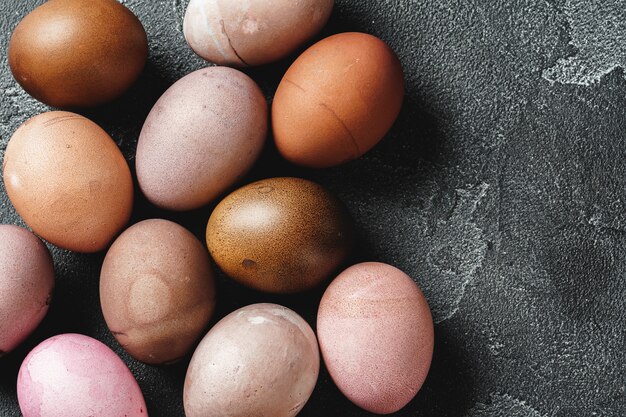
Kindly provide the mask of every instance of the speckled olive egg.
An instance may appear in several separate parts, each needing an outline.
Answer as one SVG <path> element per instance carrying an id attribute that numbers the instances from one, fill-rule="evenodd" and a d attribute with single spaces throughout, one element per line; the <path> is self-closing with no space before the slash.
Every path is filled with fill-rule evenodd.
<path id="1" fill-rule="evenodd" d="M 220 202 L 210 217 L 207 228 L 207 244 L 213 259 L 225 273 L 240 283 L 262 291 L 278 293 L 292 293 L 312 288 L 331 275 L 348 256 L 352 242 L 352 223 L 346 210 L 339 200 L 317 183 L 297 178 L 273 178 L 252 183 L 237 190 Z"/>
<path id="2" fill-rule="evenodd" d="M 59 247 L 79 252 L 95 252 L 105 249 L 129 220 L 133 203 L 133 185 L 129 168 L 123 156 L 110 136 L 96 124 L 84 117 L 74 113 L 54 111 L 41 114 L 26 121 L 14 134 L 8 143 L 3 162 L 3 176 L 7 193 L 17 212 L 36 234 Z"/>
<path id="3" fill-rule="evenodd" d="M 215 307 L 215 284 L 208 254 L 199 240 L 182 226 L 167 220 L 151 219 L 135 224 L 119 236 L 109 250 L 103 264 L 100 281 L 100 295 L 103 314 L 108 326 L 120 344 L 136 359 L 151 364 L 162 364 L 176 362 L 189 352 L 197 341 L 204 333 Z"/>
<path id="4" fill-rule="evenodd" d="M 270 2 L 263 0 L 235 1 L 227 0 L 191 0 L 186 11 L 183 27 L 186 40 L 193 50 L 204 59 L 221 65 L 242 66 L 267 64 L 284 57 L 299 47 L 316 34 L 325 25 L 332 11 L 334 0 L 274 0 Z"/>
<path id="5" fill-rule="evenodd" d="M 24 417 L 84 417 L 88 416 L 107 417 L 147 417 L 147 410 L 142 393 L 133 375 L 120 358 L 109 348 L 97 340 L 87 336 L 76 334 L 63 334 L 47 339 L 32 350 L 22 363 L 18 376 L 17 391 L 20 408 Z"/>
<path id="6" fill-rule="evenodd" d="M 348 268 L 335 279 L 327 289 L 321 301 L 318 313 L 317 329 L 321 351 L 327 368 L 333 380 L 342 392 L 355 404 L 368 411 L 380 414 L 388 414 L 400 410 L 414 397 L 421 387 L 428 373 L 433 353 L 434 333 L 431 313 L 427 302 L 422 292 L 409 276 L 395 267 L 380 263 L 361 263 Z"/>
<path id="7" fill-rule="evenodd" d="M 343 33 L 326 38 L 307 49 L 289 68 L 278 87 L 273 101 L 272 114 L 273 132 L 278 150 L 288 160 L 295 164 L 316 168 L 336 166 L 359 157 L 375 146 L 391 128 L 400 111 L 404 94 L 404 79 L 400 62 L 392 50 L 381 40 L 373 36 L 361 33 Z"/>
<path id="8" fill-rule="evenodd" d="M 146 34 L 140 22 L 132 12 L 115 0 L 49 0 L 28 14 L 16 28 L 10 40 L 8 56 L 11 70 L 16 80 L 27 92 L 40 101 L 55 107 L 72 107 L 95 106 L 116 98 L 129 88 L 141 73 L 147 59 L 148 47 Z"/>
<path id="9" fill-rule="evenodd" d="M 54 269 L 52 259 L 47 249 L 37 237 L 27 230 L 17 226 L 9 225 L 0 225 L 0 357 L 16 348 L 29 335 L 34 331 L 46 314 L 51 300 L 54 287 Z"/>
<path id="10" fill-rule="evenodd" d="M 224 67 L 212 67 L 196 71 L 180 79 L 163 94 L 147 117 L 139 138 L 136 159 L 137 176 L 141 189 L 149 201 L 161 208 L 180 211 L 196 209 L 208 203 L 224 192 L 244 175 L 252 166 L 262 150 L 267 133 L 268 111 L 264 96 L 254 81 L 239 71 Z"/>
<path id="11" fill-rule="evenodd" d="M 215 325 L 200 343 L 193 356 L 187 372 L 184 388 L 184 407 L 186 417 L 241 417 L 256 416 L 293 417 L 301 411 L 315 387 L 319 371 L 319 352 L 316 337 L 309 325 L 297 314 L 291 310 L 275 304 L 255 304 L 240 309 L 228 315 Z"/>

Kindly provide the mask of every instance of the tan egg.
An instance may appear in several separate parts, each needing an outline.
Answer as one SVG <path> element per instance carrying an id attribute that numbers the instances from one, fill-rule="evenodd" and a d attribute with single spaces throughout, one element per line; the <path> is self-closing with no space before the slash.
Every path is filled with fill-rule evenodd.
<path id="1" fill-rule="evenodd" d="M 127 223 L 130 217 L 133 203 L 133 186 L 130 170 L 118 147 L 108 134 L 91 120 L 77 114 L 66 112 L 47 112 L 29 119 L 16 131 L 8 143 L 3 162 L 3 176 L 7 193 L 17 212 L 36 234 L 59 247 L 79 252 L 96 252 L 105 249 Z"/>
<path id="2" fill-rule="evenodd" d="M 9 46 L 8 57 L 12 73 L 19 84 L 32 96 L 49 105 L 59 107 L 78 107 L 98 105 L 116 98 L 129 88 L 143 70 L 148 54 L 147 36 L 141 23 L 131 11 L 115 0 L 50 0 L 35 9 L 23 19 L 13 32 Z"/>
<path id="3" fill-rule="evenodd" d="M 140 222 L 127 229 L 113 244 L 107 254 L 102 267 L 100 282 L 100 296 L 103 313 L 108 326 L 121 345 L 136 359 L 150 364 L 163 364 L 176 362 L 191 350 L 196 342 L 204 333 L 215 307 L 215 289 L 214 278 L 207 251 L 195 236 L 178 224 L 165 220 L 153 219 Z"/>
<path id="4" fill-rule="evenodd" d="M 273 131 L 277 148 L 286 159 L 295 164 L 318 168 L 336 166 L 359 157 L 375 146 L 391 128 L 401 109 L 404 93 L 404 79 L 400 61 L 388 45 L 376 37 L 362 33 L 343 33 L 326 38 L 307 49 L 290 67 L 280 83 L 274 98 L 272 109 Z"/>
<path id="5" fill-rule="evenodd" d="M 225 273 L 240 283 L 262 291 L 277 293 L 294 293 L 312 288 L 327 278 L 344 262 L 350 251 L 352 243 L 352 222 L 343 204 L 333 195 L 316 183 L 298 178 L 272 178 L 247 185 L 230 194 L 216 207 L 209 220 L 207 228 L 207 244 L 213 259 Z"/>
<path id="6" fill-rule="evenodd" d="M 331 13 L 335 0 L 275 0 L 271 1 L 261 0 L 238 1 L 226 0 L 191 0 L 186 10 L 183 27 L 185 37 L 189 45 L 198 55 L 207 60 L 221 65 L 242 66 L 267 64 L 284 57 L 299 47 L 321 30 Z"/>

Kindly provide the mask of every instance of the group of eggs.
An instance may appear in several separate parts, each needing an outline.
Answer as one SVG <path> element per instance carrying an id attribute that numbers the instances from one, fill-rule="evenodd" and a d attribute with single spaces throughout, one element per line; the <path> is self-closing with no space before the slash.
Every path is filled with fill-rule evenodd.
<path id="1" fill-rule="evenodd" d="M 150 364 L 172 364 L 189 354 L 205 331 L 215 308 L 215 285 L 209 255 L 228 276 L 254 289 L 274 293 L 295 293 L 311 289 L 330 277 L 346 260 L 352 245 L 352 222 L 343 204 L 318 184 L 300 178 L 272 178 L 246 185 L 225 197 L 211 214 L 206 231 L 207 250 L 191 232 L 171 221 L 156 219 L 141 221 L 122 232 L 131 217 L 134 190 L 131 171 L 112 138 L 95 123 L 75 113 L 52 110 L 29 119 L 11 136 L 3 162 L 3 176 L 8 196 L 23 220 L 36 234 L 59 247 L 80 252 L 108 250 L 100 274 L 100 297 L 104 318 L 113 335 L 132 357 Z M 391 265 L 365 262 L 348 268 L 333 280 L 320 302 L 316 335 L 306 321 L 293 311 L 275 304 L 256 304 L 239 309 L 219 321 L 200 342 L 190 362 L 184 389 L 184 406 L 187 417 L 232 416 L 294 416 L 303 408 L 317 383 L 321 354 L 334 382 L 349 399 L 368 411 L 384 414 L 400 410 L 416 395 L 428 373 L 434 344 L 432 317 L 425 297 L 411 278 Z M 240 180 L 258 159 L 268 133 L 268 105 L 257 84 L 245 74 L 228 66 L 260 65 L 285 57 L 315 35 L 328 20 L 334 0 L 266 1 L 191 0 L 184 19 L 184 35 L 196 54 L 219 65 L 194 72 L 174 83 L 155 104 L 139 135 L 136 158 L 137 181 L 150 203 L 167 210 L 184 211 L 200 208 L 215 200 Z M 344 33 L 327 38 L 311 46 L 295 60 L 281 81 L 272 103 L 271 126 L 278 151 L 291 163 L 311 167 L 331 167 L 358 157 L 374 146 L 392 126 L 400 110 L 405 89 L 400 61 L 383 41 L 362 33 Z M 50 0 L 27 15 L 13 32 L 8 52 L 12 73 L 27 92 L 48 105 L 64 108 L 94 106 L 117 98 L 136 80 L 145 65 L 148 49 L 146 34 L 139 20 L 117 0 Z M 18 375 L 18 398 L 24 417 L 140 416 L 148 413 L 140 390 L 129 369 L 106 345 L 86 336 L 64 333 L 42 342 L 25 358 Z M 54 264 L 45 246 L 35 235 L 17 226 L 1 225 L 0 230 L 0 355 L 14 349 L 37 327 L 48 309 L 54 286 Z"/>

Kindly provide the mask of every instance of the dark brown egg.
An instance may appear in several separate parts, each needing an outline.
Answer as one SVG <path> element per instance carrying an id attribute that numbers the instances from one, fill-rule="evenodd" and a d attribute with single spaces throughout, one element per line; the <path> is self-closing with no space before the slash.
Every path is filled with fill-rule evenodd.
<path id="1" fill-rule="evenodd" d="M 143 26 L 134 14 L 116 0 L 50 0 L 34 10 L 23 19 L 14 31 L 9 44 L 9 63 L 15 79 L 27 92 L 40 101 L 55 107 L 81 107 L 98 105 L 116 98 L 129 88 L 143 70 L 148 54 L 147 38 Z"/>
<path id="2" fill-rule="evenodd" d="M 348 256 L 352 242 L 352 223 L 343 204 L 335 197 L 319 185 L 307 180 L 295 178 L 274 178 L 256 182 L 240 188 L 228 196 L 216 207 L 209 220 L 207 228 L 207 242 L 210 253 L 220 268 L 228 275 L 240 283 L 262 291 L 278 293 L 294 293 L 312 288 L 331 275 Z"/>
<path id="3" fill-rule="evenodd" d="M 108 326 L 121 345 L 135 358 L 146 363 L 161 364 L 177 361 L 193 348 L 194 344 L 204 333 L 215 306 L 215 296 L 214 279 L 208 254 L 199 240 L 182 226 L 167 220 L 153 219 L 140 222 L 129 228 L 115 241 L 108 252 L 103 264 L 100 281 L 100 295 L 103 314 Z"/>

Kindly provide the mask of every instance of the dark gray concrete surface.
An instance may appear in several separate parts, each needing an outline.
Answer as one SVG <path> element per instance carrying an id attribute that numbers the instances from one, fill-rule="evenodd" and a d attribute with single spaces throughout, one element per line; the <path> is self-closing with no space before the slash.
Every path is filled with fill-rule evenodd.
<path id="1" fill-rule="evenodd" d="M 339 0 L 325 35 L 350 30 L 369 32 L 385 39 L 398 53 L 406 70 L 407 94 L 402 114 L 392 131 L 374 151 L 344 167 L 319 171 L 297 169 L 281 161 L 270 144 L 249 179 L 291 174 L 319 181 L 341 197 L 356 219 L 360 241 L 354 260 L 386 261 L 406 271 L 421 285 L 430 302 L 436 323 L 436 342 L 433 366 L 423 390 L 398 416 L 461 417 L 621 417 L 626 415 L 626 32 L 626 0 L 387 0 L 373 1 Z M 30 348 L 48 336 L 63 332 L 80 332 L 101 339 L 119 353 L 137 377 L 153 417 L 182 417 L 182 386 L 188 359 L 171 367 L 151 367 L 130 359 L 109 334 L 99 308 L 98 277 L 103 255 L 79 255 L 52 248 L 57 274 L 57 290 L 49 315 L 36 333 L 17 351 L 0 360 L 0 417 L 20 416 L 14 391 L 18 366 Z M 131 164 L 141 123 L 160 94 L 178 78 L 205 65 L 185 44 L 181 27 L 186 0 L 125 0 L 125 4 L 137 14 L 146 27 L 150 42 L 150 61 L 138 85 L 117 102 L 85 113 L 113 135 Z M 42 0 L 5 0 L 0 3 L 0 158 L 13 131 L 27 118 L 47 109 L 23 92 L 9 73 L 6 57 L 7 38 L 22 16 Z M 321 289 L 303 296 L 277 297 L 253 293 L 220 276 L 218 318 L 239 307 L 259 300 L 283 303 L 299 312 L 313 325 Z M 323 369 L 316 390 L 301 416 L 368 416 L 343 398 Z M 133 221 L 156 216 L 174 219 L 202 237 L 211 207 L 183 215 L 160 212 L 138 197 Z M 290 59 L 278 64 L 246 71 L 262 86 L 269 100 Z M 22 224 L 0 186 L 0 222 Z"/>

